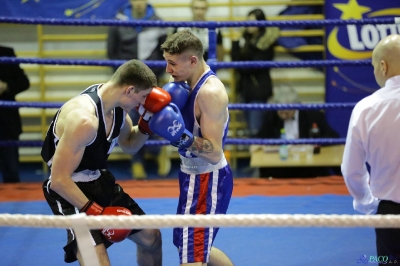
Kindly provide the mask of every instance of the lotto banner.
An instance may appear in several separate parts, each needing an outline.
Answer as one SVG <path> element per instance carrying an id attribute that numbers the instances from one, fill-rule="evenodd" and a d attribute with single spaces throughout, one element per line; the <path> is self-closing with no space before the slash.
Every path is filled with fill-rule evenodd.
<path id="1" fill-rule="evenodd" d="M 362 25 L 330 26 L 326 27 L 326 60 L 362 60 L 371 59 L 372 50 L 381 39 L 391 34 L 400 34 L 400 25 L 390 25 Z M 375 80 L 372 66 L 335 66 L 333 67 L 327 67 L 326 76 L 326 102 L 356 102 L 376 91 L 379 87 Z M 326 19 L 339 19 L 343 20 L 354 19 L 381 18 L 396 17 L 400 15 L 399 1 L 356 0 L 325 0 L 325 11 Z M 351 113 L 350 109 L 348 110 L 331 110 L 327 111 L 327 118 L 331 125 L 340 133 L 341 137 L 345 137 L 347 133 L 348 124 Z"/>
<path id="2" fill-rule="evenodd" d="M 129 2 L 128 0 L 48 0 L 1 0 L 0 16 L 13 17 L 36 18 L 41 17 L 39 18 L 78 19 L 80 18 L 85 19 L 110 19 L 114 18 L 116 13 L 120 7 Z"/>

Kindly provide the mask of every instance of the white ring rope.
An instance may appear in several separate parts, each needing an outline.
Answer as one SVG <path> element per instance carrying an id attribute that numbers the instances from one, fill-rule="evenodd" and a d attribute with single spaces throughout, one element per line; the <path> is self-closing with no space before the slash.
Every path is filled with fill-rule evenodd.
<path id="1" fill-rule="evenodd" d="M 107 227 L 118 228 L 163 228 L 186 227 L 364 227 L 387 228 L 396 228 L 400 227 L 400 215 L 327 215 L 297 214 L 293 215 L 285 214 L 228 214 L 226 215 L 160 215 L 126 216 L 87 216 L 83 215 L 82 219 L 84 219 L 88 228 L 93 229 L 98 229 Z M 67 216 L 32 215 L 10 214 L 0 214 L 0 226 L 64 228 L 75 227 L 73 221 L 75 215 Z"/>

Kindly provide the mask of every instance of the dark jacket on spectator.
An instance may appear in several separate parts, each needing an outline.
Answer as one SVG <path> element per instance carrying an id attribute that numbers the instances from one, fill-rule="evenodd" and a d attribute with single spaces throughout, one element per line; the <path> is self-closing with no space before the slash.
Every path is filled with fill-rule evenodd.
<path id="1" fill-rule="evenodd" d="M 270 68 L 239 68 L 234 71 L 236 71 L 236 85 L 238 93 L 242 96 L 244 102 L 248 103 L 254 101 L 259 101 L 266 102 L 268 98 L 272 95 L 272 81 L 270 75 Z M 251 38 L 244 33 L 244 44 L 241 48 L 239 41 L 232 41 L 231 55 L 232 61 L 269 61 L 273 60 L 275 54 L 274 51 L 274 46 L 279 35 L 279 29 L 277 28 L 270 27 L 266 28 L 265 33 L 259 36 L 254 42 L 249 39 Z"/>
<path id="2" fill-rule="evenodd" d="M 30 85 L 28 78 L 18 64 L 0 64 L 0 80 L 8 84 L 8 90 L 0 95 L 0 101 L 14 101 L 17 94 L 28 89 Z M 21 120 L 18 108 L 0 107 L 0 140 L 18 140 L 19 136 L 22 132 Z M 11 48 L 0 46 L 0 56 L 14 57 L 16 56 L 13 49 Z"/>

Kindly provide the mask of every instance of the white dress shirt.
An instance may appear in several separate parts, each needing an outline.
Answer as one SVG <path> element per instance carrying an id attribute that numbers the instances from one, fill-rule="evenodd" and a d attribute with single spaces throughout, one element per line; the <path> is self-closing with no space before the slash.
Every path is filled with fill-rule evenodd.
<path id="1" fill-rule="evenodd" d="M 299 137 L 299 112 L 297 109 L 294 114 L 294 115 L 293 119 L 288 119 L 284 121 L 284 127 L 287 140 L 288 139 L 298 139 Z"/>
<path id="2" fill-rule="evenodd" d="M 387 80 L 385 86 L 374 93 L 358 102 L 354 108 L 350 119 L 342 163 L 341 167 L 345 182 L 350 193 L 354 197 L 353 205 L 354 209 L 365 214 L 369 214 L 376 213 L 378 204 L 380 199 L 389 200 L 400 203 L 400 76 L 396 76 Z M 371 168 L 370 174 L 368 172 L 365 164 L 367 161 Z"/>

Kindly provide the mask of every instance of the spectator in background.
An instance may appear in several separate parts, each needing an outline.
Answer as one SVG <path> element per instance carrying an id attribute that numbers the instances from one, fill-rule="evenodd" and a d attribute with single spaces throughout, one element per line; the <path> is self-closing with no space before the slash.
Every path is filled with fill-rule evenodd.
<path id="1" fill-rule="evenodd" d="M 310 130 L 315 122 L 319 129 L 320 138 L 339 138 L 339 134 L 332 129 L 326 120 L 324 113 L 320 111 L 308 110 L 278 110 L 276 111 L 270 111 L 266 112 L 259 133 L 257 134 L 257 138 L 267 138 L 276 139 L 281 137 L 281 129 L 285 128 L 286 138 L 288 139 L 309 138 Z M 327 167 L 285 167 L 283 168 L 275 167 L 273 168 L 260 168 L 260 177 L 307 177 L 328 176 L 333 174 L 337 174 L 338 169 Z M 282 86 L 274 89 L 274 96 L 269 99 L 268 103 L 283 103 L 287 104 L 294 103 L 300 103 L 297 92 L 291 86 Z M 261 146 L 254 146 L 250 148 L 253 151 Z M 333 170 L 337 171 L 332 173 Z"/>
<path id="2" fill-rule="evenodd" d="M 107 54 L 109 59 L 114 60 L 123 60 L 138 59 L 142 61 L 145 60 L 164 60 L 161 50 L 159 48 L 161 44 L 165 41 L 167 35 L 165 29 L 158 27 L 126 26 L 114 26 L 109 28 L 107 42 Z M 162 19 L 156 15 L 154 8 L 147 0 L 131 0 L 119 10 L 116 15 L 116 20 L 127 21 L 150 20 L 158 21 Z M 152 69 L 158 79 L 164 74 L 164 67 Z M 115 66 L 114 71 L 118 68 Z"/>
<path id="3" fill-rule="evenodd" d="M 28 89 L 30 85 L 28 78 L 18 64 L 0 64 L 0 101 L 14 101 L 17 94 Z M 19 171 L 19 146 L 0 147 L 0 169 L 2 173 L 4 183 L 15 183 L 20 182 Z M 0 108 L 0 123 L 1 127 L 0 132 L 0 140 L 11 140 L 18 141 L 19 137 L 22 132 L 21 117 L 20 117 L 18 108 L 9 108 Z M 13 49 L 8 47 L 0 46 L 0 56 L 14 57 L 16 56 Z"/>
<path id="4" fill-rule="evenodd" d="M 208 10 L 209 6 L 207 0 L 191 0 L 191 9 L 193 16 L 192 21 L 206 21 L 206 14 Z M 175 32 L 183 30 L 190 30 L 195 36 L 199 38 L 202 43 L 204 51 L 204 60 L 207 61 L 208 59 L 209 40 L 208 29 L 206 28 L 198 28 L 178 27 Z M 223 42 L 222 35 L 220 29 L 216 29 L 217 33 L 217 45 L 216 49 L 217 55 L 217 61 L 223 61 L 224 55 Z"/>
<path id="5" fill-rule="evenodd" d="M 155 27 L 145 27 L 139 26 L 133 27 L 119 26 L 109 27 L 107 43 L 107 54 L 109 59 L 114 60 L 128 60 L 132 59 L 147 60 L 164 60 L 162 52 L 159 48 L 162 43 L 166 40 L 167 34 L 165 28 Z M 167 147 L 152 146 L 142 149 L 132 157 L 132 165 L 131 167 L 133 178 L 138 179 L 145 179 L 147 175 L 144 165 L 144 157 L 146 152 L 157 156 L 158 171 L 158 175 L 165 176 L 169 173 L 171 165 Z M 126 21 L 147 20 L 162 20 L 156 14 L 153 6 L 146 0 L 131 0 L 119 10 L 115 19 Z M 160 79 L 164 74 L 164 67 L 159 68 L 151 68 L 156 75 L 159 85 Z M 138 122 L 140 116 L 136 110 L 132 110 L 130 116 L 135 126 Z M 150 139 L 155 139 L 153 135 Z M 115 72 L 117 67 L 113 68 Z"/>
<path id="6" fill-rule="evenodd" d="M 275 27 L 247 27 L 244 32 L 241 39 L 232 41 L 231 55 L 232 61 L 271 61 L 274 57 L 274 47 L 279 36 L 279 29 Z M 270 69 L 264 68 L 243 68 L 241 69 L 236 69 L 236 87 L 240 97 L 240 101 L 246 103 L 265 103 L 272 94 L 272 90 L 273 86 L 270 74 Z M 249 110 L 251 111 L 245 111 L 245 115 L 249 131 L 248 136 L 252 137 L 258 132 L 263 113 L 262 111 Z M 263 21 L 267 19 L 264 12 L 260 9 L 254 9 L 248 13 L 247 21 Z"/>

